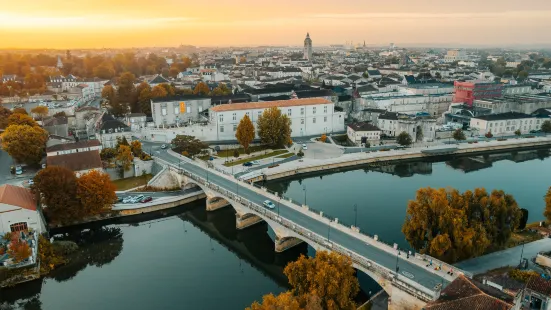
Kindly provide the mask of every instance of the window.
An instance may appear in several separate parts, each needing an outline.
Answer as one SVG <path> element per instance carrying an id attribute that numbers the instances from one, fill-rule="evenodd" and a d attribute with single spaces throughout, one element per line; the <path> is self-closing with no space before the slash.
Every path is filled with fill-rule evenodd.
<path id="1" fill-rule="evenodd" d="M 232 116 L 233 121 L 236 121 L 236 113 L 233 113 Z"/>
<path id="2" fill-rule="evenodd" d="M 304 119 L 301 119 L 301 124 L 304 125 Z"/>
<path id="3" fill-rule="evenodd" d="M 188 105 L 186 108 L 186 113 L 191 113 L 191 106 Z"/>
<path id="4" fill-rule="evenodd" d="M 162 114 L 163 116 L 167 115 L 167 111 L 166 107 L 164 107 L 160 110 L 162 110 Z"/>
<path id="5" fill-rule="evenodd" d="M 179 114 L 179 108 L 180 107 L 176 106 L 174 108 L 174 113 L 175 115 Z"/>
<path id="6" fill-rule="evenodd" d="M 290 109 L 287 110 L 287 115 L 290 116 L 292 115 L 292 110 Z"/>
<path id="7" fill-rule="evenodd" d="M 260 117 L 262 115 L 262 111 L 258 111 L 258 117 Z"/>
<path id="8" fill-rule="evenodd" d="M 233 125 L 233 130 L 235 133 L 237 129 L 237 125 Z"/>
<path id="9" fill-rule="evenodd" d="M 219 122 L 223 122 L 223 114 L 220 114 L 219 117 Z"/>
<path id="10" fill-rule="evenodd" d="M 246 112 L 246 115 L 249 116 L 250 119 L 250 112 Z"/>
<path id="11" fill-rule="evenodd" d="M 315 125 L 316 121 L 316 118 L 313 118 L 313 122 Z"/>
<path id="12" fill-rule="evenodd" d="M 324 122 L 327 122 L 327 117 L 325 115 L 324 120 Z"/>
<path id="13" fill-rule="evenodd" d="M 324 106 L 324 113 L 327 114 L 327 106 Z"/>
<path id="14" fill-rule="evenodd" d="M 17 223 L 10 225 L 11 232 L 15 232 L 26 231 L 28 230 L 27 223 L 25 222 L 19 222 L 21 223 Z"/>
<path id="15" fill-rule="evenodd" d="M 220 126 L 220 132 L 224 132 L 224 126 Z"/>
<path id="16" fill-rule="evenodd" d="M 304 108 L 301 108 L 301 115 L 304 115 Z"/>
<path id="17" fill-rule="evenodd" d="M 313 107 L 313 108 L 314 109 L 312 110 L 314 115 L 316 112 L 316 107 Z"/>

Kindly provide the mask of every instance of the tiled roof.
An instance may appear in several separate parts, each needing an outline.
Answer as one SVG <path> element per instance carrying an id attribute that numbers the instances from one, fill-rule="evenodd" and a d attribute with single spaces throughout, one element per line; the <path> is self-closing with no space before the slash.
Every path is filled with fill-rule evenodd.
<path id="1" fill-rule="evenodd" d="M 470 280 L 462 275 L 461 275 L 443 289 L 439 298 L 435 301 L 430 301 L 423 309 L 430 310 L 462 310 L 466 309 L 471 310 L 508 310 L 513 308 L 513 303 L 499 299 L 486 293 Z"/>
<path id="2" fill-rule="evenodd" d="M 547 296 L 551 297 L 551 282 L 550 280 L 546 280 L 539 276 L 532 276 L 529 280 L 526 286 L 527 289 L 530 289 L 537 292 Z"/>
<path id="3" fill-rule="evenodd" d="M 14 206 L 29 210 L 36 211 L 36 203 L 32 194 L 31 191 L 25 188 L 12 185 L 6 184 L 1 186 L 0 187 L 0 203 Z"/>
<path id="4" fill-rule="evenodd" d="M 47 166 L 61 166 L 76 172 L 78 171 L 85 170 L 101 168 L 102 164 L 98 150 L 91 151 L 81 152 L 74 153 L 47 157 Z"/>
<path id="5" fill-rule="evenodd" d="M 348 125 L 348 127 L 349 127 L 355 131 L 380 131 L 380 130 L 377 126 L 370 124 L 372 123 L 364 122 L 360 122 L 356 123 L 353 123 Z"/>
<path id="6" fill-rule="evenodd" d="M 311 105 L 328 104 L 332 103 L 332 102 L 322 98 L 308 98 L 304 99 L 299 99 L 285 100 L 262 102 L 236 103 L 236 104 L 223 105 L 215 106 L 210 109 L 215 112 L 232 111 L 243 110 L 258 109 L 262 109 L 274 107 L 283 107 L 300 106 Z"/>
<path id="7" fill-rule="evenodd" d="M 59 151 L 76 149 L 81 148 L 92 147 L 101 145 L 101 144 L 99 140 L 92 139 L 94 140 L 82 140 L 77 142 L 71 143 L 64 143 L 51 146 L 46 148 L 46 152 L 52 152 Z"/>

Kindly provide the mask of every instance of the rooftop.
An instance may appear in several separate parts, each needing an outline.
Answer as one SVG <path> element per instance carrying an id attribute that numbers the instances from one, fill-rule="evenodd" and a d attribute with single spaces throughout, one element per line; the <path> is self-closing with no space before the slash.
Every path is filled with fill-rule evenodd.
<path id="1" fill-rule="evenodd" d="M 98 150 L 91 151 L 81 152 L 74 153 L 47 157 L 47 166 L 61 166 L 76 172 L 78 171 L 94 169 L 101 168 L 102 164 Z"/>
<path id="2" fill-rule="evenodd" d="M 34 211 L 36 210 L 36 202 L 30 190 L 25 188 L 8 184 L 0 186 L 0 203 Z"/>
<path id="3" fill-rule="evenodd" d="M 493 121 L 506 120 L 517 119 L 532 118 L 533 116 L 527 114 L 516 112 L 508 112 L 504 113 L 484 115 L 483 115 L 475 117 L 477 119 L 488 121 Z"/>
<path id="4" fill-rule="evenodd" d="M 308 98 L 304 99 L 281 100 L 264 102 L 259 102 L 239 103 L 227 105 L 223 105 L 215 106 L 210 109 L 215 112 L 232 111 L 244 110 L 257 109 L 264 109 L 274 107 L 286 107 L 299 106 L 312 105 L 327 104 L 331 104 L 332 102 L 322 98 Z"/>
<path id="5" fill-rule="evenodd" d="M 152 102 L 170 102 L 174 101 L 191 100 L 202 100 L 209 99 L 209 97 L 197 95 L 171 95 L 173 96 L 168 96 L 164 97 L 156 98 L 151 99 Z"/>
<path id="6" fill-rule="evenodd" d="M 551 282 L 550 280 L 546 280 L 539 276 L 532 276 L 528 281 L 526 285 L 526 288 L 537 292 L 546 296 L 547 296 L 551 297 Z"/>
<path id="7" fill-rule="evenodd" d="M 77 142 L 71 143 L 66 143 L 54 145 L 46 148 L 46 152 L 52 152 L 68 150 L 98 146 L 102 145 L 101 144 L 99 140 L 82 140 Z"/>
<path id="8" fill-rule="evenodd" d="M 380 131 L 380 130 L 377 126 L 370 124 L 372 123 L 364 122 L 360 122 L 356 123 L 352 123 L 347 126 L 349 127 L 355 131 Z"/>

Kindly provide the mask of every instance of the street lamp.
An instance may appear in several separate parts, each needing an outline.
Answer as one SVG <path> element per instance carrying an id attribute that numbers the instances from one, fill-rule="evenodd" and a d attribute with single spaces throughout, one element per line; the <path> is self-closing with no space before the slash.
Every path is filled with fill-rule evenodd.
<path id="1" fill-rule="evenodd" d="M 330 233 L 331 223 L 331 219 L 328 224 L 328 238 L 327 236 L 328 242 L 330 242 Z"/>
<path id="2" fill-rule="evenodd" d="M 306 205 L 306 189 L 305 185 L 303 185 L 304 197 L 304 205 Z"/>
<path id="3" fill-rule="evenodd" d="M 354 204 L 355 219 L 354 226 L 355 227 L 357 227 L 357 204 Z"/>
<path id="4" fill-rule="evenodd" d="M 279 197 L 278 202 L 278 218 L 280 214 L 280 205 L 281 197 Z"/>
<path id="5" fill-rule="evenodd" d="M 526 244 L 523 243 L 521 251 L 520 260 L 519 264 L 522 264 L 522 260 L 524 245 Z"/>
<path id="6" fill-rule="evenodd" d="M 399 249 L 396 256 L 396 273 L 398 273 L 399 269 L 398 264 L 399 256 L 398 258 L 399 254 Z"/>

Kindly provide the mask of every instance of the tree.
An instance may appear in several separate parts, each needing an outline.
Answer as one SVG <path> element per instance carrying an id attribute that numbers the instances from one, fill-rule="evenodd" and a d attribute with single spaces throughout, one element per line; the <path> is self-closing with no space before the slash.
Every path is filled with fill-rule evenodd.
<path id="1" fill-rule="evenodd" d="M 16 108 L 14 109 L 13 110 L 13 114 L 21 114 L 28 115 L 27 111 L 23 108 Z"/>
<path id="2" fill-rule="evenodd" d="M 547 120 L 542 123 L 541 128 L 542 132 L 547 133 L 551 133 L 551 121 L 549 120 Z"/>
<path id="3" fill-rule="evenodd" d="M 412 144 L 412 137 L 407 132 L 403 131 L 397 137 L 396 141 L 399 145 L 404 146 L 408 146 Z"/>
<path id="4" fill-rule="evenodd" d="M 229 89 L 225 83 L 219 83 L 217 87 L 212 90 L 211 95 L 216 96 L 224 95 L 228 95 L 232 94 L 232 92 L 230 88 Z"/>
<path id="5" fill-rule="evenodd" d="M 0 129 L 4 129 L 8 127 L 8 123 L 9 123 L 8 119 L 12 114 L 12 112 L 8 109 L 4 107 L 0 107 Z"/>
<path id="6" fill-rule="evenodd" d="M 462 129 L 457 129 L 453 134 L 453 138 L 457 141 L 466 140 L 466 137 Z"/>
<path id="7" fill-rule="evenodd" d="M 117 154 L 117 149 L 113 148 L 103 148 L 100 153 L 100 155 L 101 159 L 106 161 L 111 162 L 112 159 L 116 158 Z"/>
<path id="8" fill-rule="evenodd" d="M 116 146 L 117 149 L 120 148 L 121 145 L 130 146 L 130 145 L 127 140 L 125 136 L 122 136 L 122 139 L 120 136 L 116 138 L 117 143 Z"/>
<path id="9" fill-rule="evenodd" d="M 74 172 L 66 168 L 59 166 L 49 166 L 44 169 L 40 170 L 33 180 L 32 190 L 41 197 L 42 205 L 45 206 L 44 211 L 48 217 L 49 221 L 55 224 L 65 224 L 70 223 L 83 217 L 80 201 L 77 197 L 77 179 Z"/>
<path id="10" fill-rule="evenodd" d="M 48 116 L 48 107 L 44 106 L 36 106 L 35 108 L 31 109 L 31 113 L 35 114 L 41 117 L 39 118 L 42 119 L 47 116 Z"/>
<path id="11" fill-rule="evenodd" d="M 174 145 L 174 151 L 180 154 L 185 151 L 190 155 L 188 156 L 194 156 L 200 153 L 204 149 L 208 148 L 208 145 L 197 139 L 193 136 L 181 135 L 177 135 L 171 142 L 172 145 Z"/>
<path id="12" fill-rule="evenodd" d="M 255 130 L 254 126 L 252 122 L 247 114 L 245 114 L 245 115 L 241 120 L 237 128 L 235 136 L 238 141 L 243 147 L 245 151 L 246 152 L 247 152 L 250 144 L 253 140 L 255 135 Z"/>
<path id="13" fill-rule="evenodd" d="M 167 96 L 171 96 L 175 95 L 175 90 L 173 86 L 169 84 L 165 83 L 162 83 L 158 85 L 165 89 Z"/>
<path id="14" fill-rule="evenodd" d="M 289 263 L 284 269 L 284 273 L 287 277 L 292 288 L 291 291 L 294 296 L 303 296 L 314 295 L 319 297 L 322 309 L 357 309 L 353 299 L 359 291 L 359 284 L 350 258 L 334 252 L 319 251 L 314 258 L 301 255 L 297 261 Z"/>
<path id="15" fill-rule="evenodd" d="M 116 159 L 117 163 L 121 166 L 124 171 L 126 171 L 130 169 L 133 159 L 133 154 L 132 156 L 131 148 L 127 145 L 121 145 L 118 147 L 118 151 Z"/>
<path id="16" fill-rule="evenodd" d="M 275 147 L 281 147 L 290 140 L 291 131 L 290 120 L 285 114 L 282 114 L 280 109 L 276 107 L 273 107 L 265 110 L 259 117 L 257 121 L 258 135 L 261 138 L 262 142 Z"/>
<path id="17" fill-rule="evenodd" d="M 544 198 L 545 204 L 544 216 L 545 216 L 548 222 L 551 222 L 551 187 L 550 187 L 547 192 Z"/>
<path id="18" fill-rule="evenodd" d="M 210 93 L 210 89 L 206 83 L 202 82 L 199 82 L 195 87 L 193 91 L 193 94 L 197 95 L 201 95 L 205 96 L 209 94 Z"/>
<path id="19" fill-rule="evenodd" d="M 160 85 L 156 85 L 151 91 L 151 98 L 157 98 L 166 97 L 168 94 L 166 90 Z"/>
<path id="20" fill-rule="evenodd" d="M 525 229 L 527 223 L 529 212 L 527 209 L 522 208 L 520 209 L 521 213 L 521 218 L 519 219 L 519 223 L 517 229 L 521 230 Z"/>
<path id="21" fill-rule="evenodd" d="M 518 129 L 514 132 L 517 137 L 520 137 L 522 134 L 520 129 Z"/>
<path id="22" fill-rule="evenodd" d="M 12 234 L 12 238 L 8 250 L 8 256 L 13 259 L 15 263 L 19 263 L 26 259 L 30 257 L 32 253 L 29 244 L 25 241 L 21 240 L 18 234 Z"/>
<path id="23" fill-rule="evenodd" d="M 528 72 L 524 70 L 523 70 L 519 72 L 517 76 L 517 78 L 521 80 L 525 80 L 528 76 Z"/>
<path id="24" fill-rule="evenodd" d="M 327 135 L 326 134 L 322 134 L 320 138 L 320 141 L 324 143 L 325 143 L 327 139 Z"/>
<path id="25" fill-rule="evenodd" d="M 103 87 L 101 95 L 102 98 L 109 100 L 110 103 L 112 103 L 115 101 L 115 97 L 116 95 L 115 90 L 112 85 L 107 85 Z"/>
<path id="26" fill-rule="evenodd" d="M 12 125 L 7 127 L 3 134 L 1 136 L 3 149 L 18 162 L 22 162 L 32 164 L 40 162 L 44 154 L 44 150 L 48 139 L 48 132 L 38 126 L 16 125 Z"/>
<path id="27" fill-rule="evenodd" d="M 491 131 L 490 131 L 486 133 L 485 136 L 485 137 L 489 139 L 493 137 L 493 135 Z"/>
<path id="28" fill-rule="evenodd" d="M 416 128 L 416 141 L 421 141 L 423 138 L 423 131 L 421 126 L 419 124 Z"/>
<path id="29" fill-rule="evenodd" d="M 415 201 L 411 200 L 408 204 L 406 220 L 402 227 L 402 231 L 410 245 L 421 253 L 430 255 L 438 259 L 451 263 L 483 254 L 490 245 L 502 248 L 509 239 L 513 229 L 518 227 L 522 214 L 516 202 L 512 196 L 496 190 L 489 195 L 484 188 L 479 188 L 461 193 L 454 189 L 434 189 L 429 187 L 418 189 Z"/>
<path id="30" fill-rule="evenodd" d="M 77 197 L 80 201 L 84 212 L 86 216 L 98 215 L 111 209 L 112 204 L 116 201 L 117 197 L 115 193 L 116 187 L 111 181 L 110 176 L 106 173 L 95 170 L 92 170 L 80 176 L 77 180 Z"/>
<path id="31" fill-rule="evenodd" d="M 151 87 L 146 83 L 142 83 L 137 87 L 138 99 L 138 103 L 140 108 L 142 112 L 148 115 L 151 115 L 151 105 L 150 101 L 152 97 L 151 91 Z"/>
<path id="32" fill-rule="evenodd" d="M 22 114 L 16 113 L 17 114 L 13 114 L 8 117 L 8 126 L 15 125 L 24 125 L 33 127 L 38 126 L 38 125 L 34 119 L 30 116 L 26 114 Z"/>
<path id="33" fill-rule="evenodd" d="M 143 152 L 142 149 L 142 145 L 140 141 L 136 140 L 135 140 L 130 143 L 130 146 L 132 153 L 135 157 L 139 157 Z"/>
<path id="34" fill-rule="evenodd" d="M 136 88 L 134 85 L 136 79 L 134 75 L 130 72 L 125 72 L 120 76 L 118 84 L 117 95 L 117 100 L 121 102 L 121 103 L 125 103 L 129 105 L 134 112 L 137 108 L 136 106 L 137 100 Z"/>

